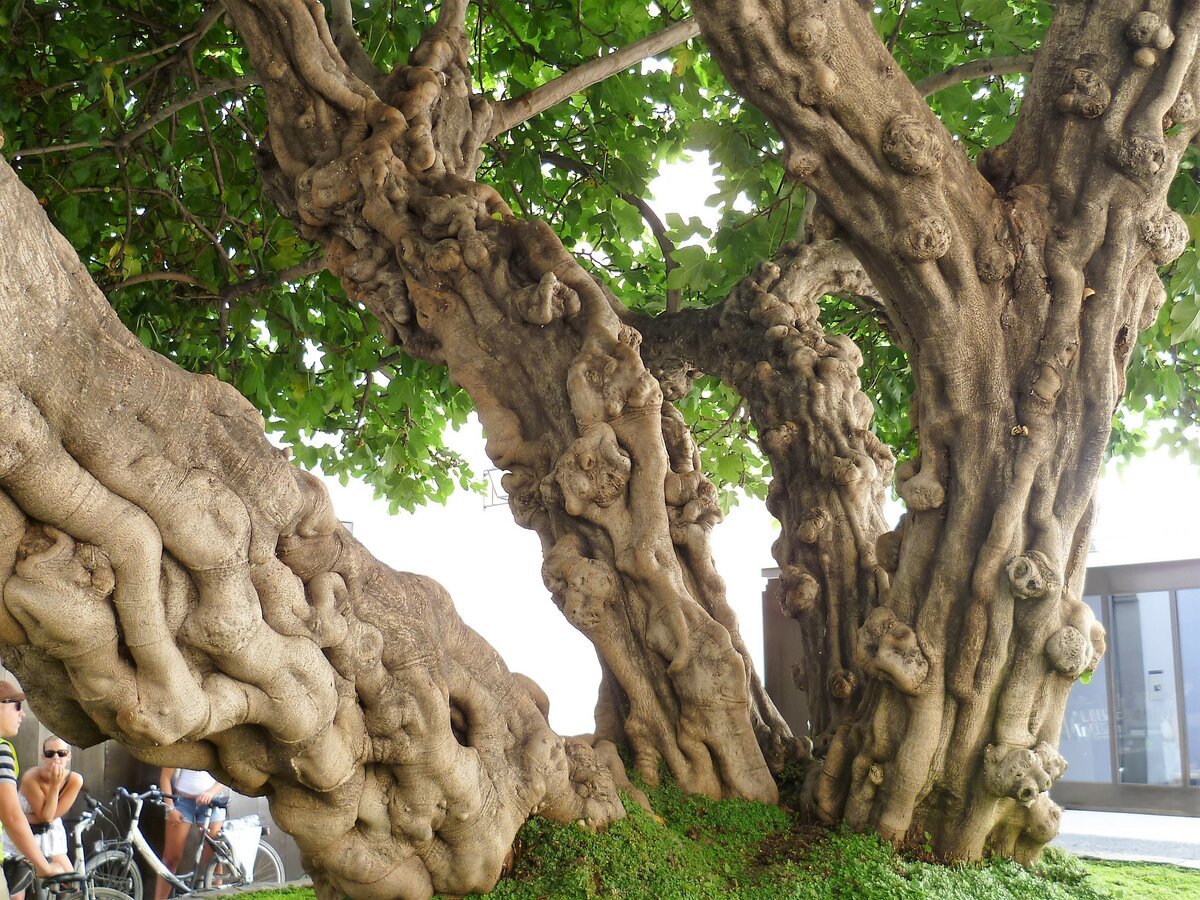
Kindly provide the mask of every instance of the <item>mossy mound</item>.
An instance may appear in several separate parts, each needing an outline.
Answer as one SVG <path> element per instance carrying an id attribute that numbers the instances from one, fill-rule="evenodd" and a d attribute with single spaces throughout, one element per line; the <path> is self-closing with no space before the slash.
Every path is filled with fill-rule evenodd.
<path id="1" fill-rule="evenodd" d="M 718 801 L 683 794 L 666 778 L 660 788 L 647 791 L 656 814 L 649 814 L 626 797 L 627 818 L 598 834 L 573 825 L 560 825 L 532 818 L 518 833 L 512 870 L 487 897 L 508 900 L 574 900 L 578 898 L 626 898 L 664 900 L 679 898 L 794 898 L 798 900 L 1002 900 L 1008 898 L 1039 900 L 1176 900 L 1181 897 L 1200 897 L 1200 871 L 1166 866 L 1081 860 L 1051 847 L 1032 871 L 1004 858 L 977 864 L 945 867 L 925 860 L 921 847 L 902 853 L 875 836 L 805 825 L 784 808 L 738 800 Z M 311 888 L 246 895 L 248 900 L 312 900 Z"/>
<path id="2" fill-rule="evenodd" d="M 671 781 L 648 793 L 657 816 L 627 801 L 628 817 L 598 834 L 537 819 L 529 821 L 518 835 L 513 871 L 487 897 L 498 898 L 722 898 L 851 898 L 855 900 L 951 898 L 1029 898 L 1089 900 L 1111 896 L 1076 858 L 1052 849 L 1045 854 L 1042 864 L 1032 871 L 1008 860 L 993 860 L 983 864 L 949 867 L 922 861 L 917 854 L 904 854 L 874 836 L 803 825 L 785 809 L 744 801 L 718 801 L 682 794 Z"/>

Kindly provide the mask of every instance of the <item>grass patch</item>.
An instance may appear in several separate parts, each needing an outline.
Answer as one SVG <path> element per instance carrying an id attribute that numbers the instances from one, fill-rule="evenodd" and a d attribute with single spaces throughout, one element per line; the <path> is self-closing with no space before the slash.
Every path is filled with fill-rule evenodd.
<path id="1" fill-rule="evenodd" d="M 1112 897 L 1133 900 L 1176 900 L 1180 898 L 1200 896 L 1200 870 L 1157 864 L 1089 860 L 1086 864 L 1095 882 L 1104 887 Z"/>
<path id="2" fill-rule="evenodd" d="M 486 897 L 519 900 L 542 898 L 714 898 L 790 898 L 796 900 L 1000 900 L 1011 897 L 1038 900 L 1156 900 L 1200 895 L 1200 871 L 1169 866 L 1080 860 L 1062 850 L 1048 849 L 1034 870 L 1000 859 L 964 866 L 940 866 L 897 851 L 874 836 L 802 825 L 784 809 L 746 801 L 717 801 L 682 794 L 673 782 L 664 780 L 663 786 L 649 792 L 657 817 L 626 800 L 627 818 L 596 835 L 579 827 L 532 819 L 518 832 L 514 870 Z M 244 895 L 238 900 L 313 900 L 312 889 L 297 888 Z"/>

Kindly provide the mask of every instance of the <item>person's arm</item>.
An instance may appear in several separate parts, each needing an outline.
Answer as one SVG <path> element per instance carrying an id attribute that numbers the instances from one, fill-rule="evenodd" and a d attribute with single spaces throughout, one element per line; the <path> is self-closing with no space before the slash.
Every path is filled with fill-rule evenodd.
<path id="1" fill-rule="evenodd" d="M 39 778 L 36 769 L 25 773 L 20 783 L 19 792 L 28 801 L 30 820 L 37 823 L 49 822 L 61 816 L 59 798 L 61 793 L 69 782 L 70 772 L 64 768 L 57 770 L 51 768 L 48 778 Z M 72 803 L 79 790 L 77 786 L 71 798 Z"/>
<path id="2" fill-rule="evenodd" d="M 0 819 L 13 844 L 31 864 L 39 878 L 67 871 L 66 867 L 48 861 L 41 851 L 30 829 L 28 821 L 20 805 L 16 784 L 8 779 L 0 781 Z"/>
<path id="3" fill-rule="evenodd" d="M 72 807 L 82 788 L 83 778 L 79 772 L 70 772 L 66 784 L 59 793 L 57 806 L 53 818 L 60 818 Z"/>
<path id="4" fill-rule="evenodd" d="M 36 776 L 35 769 L 22 774 L 17 794 L 24 796 L 28 802 L 29 813 L 28 817 L 35 821 L 50 821 L 45 815 L 45 805 L 50 796 L 46 788 Z M 53 807 L 49 812 L 53 813 Z"/>
<path id="5" fill-rule="evenodd" d="M 175 767 L 162 767 L 160 775 L 159 787 L 164 794 L 173 794 L 172 779 L 175 771 Z M 173 799 L 166 799 L 165 803 L 168 809 L 173 808 L 174 804 Z"/>
<path id="6" fill-rule="evenodd" d="M 214 783 L 209 789 L 196 796 L 196 803 L 201 806 L 209 805 L 214 798 L 226 792 L 227 788 L 219 782 L 214 781 Z"/>

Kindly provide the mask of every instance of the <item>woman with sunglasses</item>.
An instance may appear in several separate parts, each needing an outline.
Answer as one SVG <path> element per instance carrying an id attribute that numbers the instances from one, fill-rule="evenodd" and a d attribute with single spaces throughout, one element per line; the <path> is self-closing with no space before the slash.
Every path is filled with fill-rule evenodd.
<path id="1" fill-rule="evenodd" d="M 71 770 L 71 751 L 66 742 L 56 736 L 50 736 L 43 742 L 41 759 L 38 766 L 26 771 L 20 781 L 20 804 L 28 819 L 30 827 L 39 848 L 47 860 L 70 868 L 66 832 L 62 818 L 76 800 L 82 787 L 83 780 L 80 774 Z M 5 855 L 16 854 L 16 848 L 10 845 L 5 834 Z M 12 894 L 12 900 L 21 900 L 23 892 Z"/>

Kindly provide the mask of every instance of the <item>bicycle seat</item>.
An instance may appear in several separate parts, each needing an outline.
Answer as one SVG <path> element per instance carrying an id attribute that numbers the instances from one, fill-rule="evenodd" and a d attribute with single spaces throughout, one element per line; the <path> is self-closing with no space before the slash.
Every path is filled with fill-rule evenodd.
<path id="1" fill-rule="evenodd" d="M 48 884 L 58 884 L 81 883 L 87 881 L 87 876 L 74 871 L 70 871 L 41 878 L 42 882 Z"/>
<path id="2" fill-rule="evenodd" d="M 225 809 L 228 807 L 231 798 L 228 796 L 219 796 L 213 798 L 208 805 L 215 809 Z"/>

